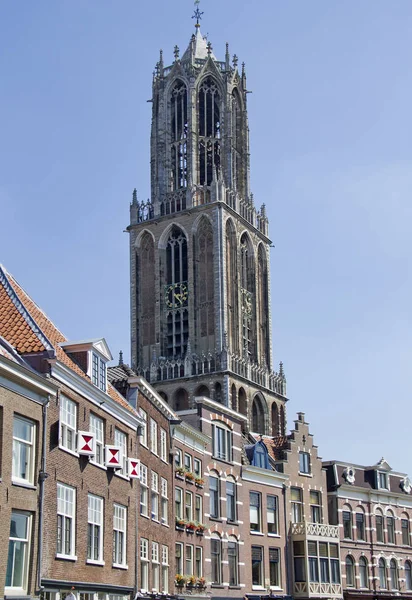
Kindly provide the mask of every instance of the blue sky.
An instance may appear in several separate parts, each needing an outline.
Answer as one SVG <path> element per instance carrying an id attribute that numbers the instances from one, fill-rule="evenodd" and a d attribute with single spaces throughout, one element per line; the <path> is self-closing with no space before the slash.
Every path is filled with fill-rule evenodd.
<path id="1" fill-rule="evenodd" d="M 216 56 L 223 60 L 226 40 L 247 68 L 251 159 L 251 181 L 256 204 L 266 203 L 274 247 L 271 257 L 273 342 L 275 361 L 283 360 L 288 380 L 288 423 L 290 427 L 298 409 L 306 413 L 322 457 L 369 464 L 385 456 L 394 469 L 412 473 L 410 451 L 412 334 L 411 323 L 412 122 L 411 117 L 412 73 L 412 1 L 354 0 L 281 1 L 203 0 L 202 34 L 208 34 Z M 128 208 L 134 186 L 142 199 L 149 196 L 149 147 L 151 75 L 161 47 L 168 65 L 172 62 L 175 43 L 184 51 L 193 32 L 192 1 L 88 0 L 4 1 L 0 3 L 0 200 L 1 214 L 0 260 L 70 339 L 105 336 L 115 357 L 120 349 L 129 357 L 128 235 L 123 231 L 128 224 Z"/>

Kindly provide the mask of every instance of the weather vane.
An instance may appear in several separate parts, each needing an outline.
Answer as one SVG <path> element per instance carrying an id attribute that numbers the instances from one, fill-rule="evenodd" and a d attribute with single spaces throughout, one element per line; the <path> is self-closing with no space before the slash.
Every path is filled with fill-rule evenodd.
<path id="1" fill-rule="evenodd" d="M 204 12 L 201 12 L 199 8 L 200 0 L 195 0 L 194 5 L 195 3 L 195 11 L 193 16 L 191 17 L 194 19 L 196 19 L 196 23 L 195 27 L 198 28 L 200 27 L 200 21 Z"/>

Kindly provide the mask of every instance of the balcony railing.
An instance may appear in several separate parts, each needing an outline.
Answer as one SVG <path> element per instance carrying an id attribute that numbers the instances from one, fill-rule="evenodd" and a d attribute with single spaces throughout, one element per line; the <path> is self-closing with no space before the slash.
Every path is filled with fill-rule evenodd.
<path id="1" fill-rule="evenodd" d="M 301 523 L 293 523 L 291 526 L 291 535 L 302 535 L 324 537 L 334 538 L 339 539 L 339 526 L 335 525 L 323 524 L 319 523 L 299 522 Z"/>
<path id="2" fill-rule="evenodd" d="M 298 598 L 323 597 L 342 597 L 342 589 L 341 584 L 331 583 L 320 583 L 294 582 L 294 597 Z"/>

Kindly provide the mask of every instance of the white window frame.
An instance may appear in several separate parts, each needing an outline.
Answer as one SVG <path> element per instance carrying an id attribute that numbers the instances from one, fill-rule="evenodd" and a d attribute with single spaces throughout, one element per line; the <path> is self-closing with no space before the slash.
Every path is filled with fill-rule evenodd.
<path id="1" fill-rule="evenodd" d="M 140 573 L 140 581 L 141 589 L 148 592 L 149 582 L 149 540 L 145 538 L 140 538 L 140 562 L 141 566 Z"/>
<path id="2" fill-rule="evenodd" d="M 197 546 L 195 547 L 194 568 L 195 574 L 198 578 L 203 576 L 203 547 L 201 546 Z M 199 561 L 197 556 L 199 552 L 200 557 Z M 198 569 L 198 566 L 200 566 L 200 569 Z"/>
<path id="3" fill-rule="evenodd" d="M 75 488 L 59 482 L 57 484 L 57 521 L 61 516 L 61 548 L 59 553 L 59 541 L 57 538 L 57 549 L 56 556 L 59 558 L 64 558 L 73 560 L 77 560 L 75 553 L 76 541 L 75 537 L 76 527 L 76 492 Z M 66 541 L 67 521 L 68 520 L 70 535 L 70 540 L 71 544 L 70 551 L 66 552 Z"/>
<path id="4" fill-rule="evenodd" d="M 97 465 L 106 469 L 105 464 L 105 455 L 104 432 L 104 419 L 98 416 L 93 413 L 90 413 L 90 420 L 89 425 L 90 433 L 93 433 L 95 436 L 95 455 L 91 457 L 90 463 Z M 100 459 L 98 456 L 98 450 L 100 454 Z"/>
<path id="5" fill-rule="evenodd" d="M 260 492 L 250 491 L 249 494 L 249 510 L 250 516 L 249 520 L 250 524 L 250 533 L 262 533 L 262 496 Z M 254 504 L 252 504 L 252 495 L 253 493 L 254 503 L 257 498 L 257 506 Z"/>
<path id="6" fill-rule="evenodd" d="M 13 509 L 10 516 L 12 520 L 14 514 L 22 516 L 26 519 L 26 532 L 25 537 L 17 537 L 17 534 L 12 536 L 11 529 L 11 524 L 8 540 L 8 557 L 6 563 L 6 576 L 9 569 L 8 559 L 12 558 L 13 562 L 11 585 L 4 585 L 4 595 L 26 595 L 28 584 L 28 576 L 29 566 L 31 563 L 31 540 L 32 518 L 32 514 L 27 512 Z M 15 572 L 16 561 L 17 545 L 23 550 L 23 567 L 21 575 L 21 585 L 13 585 Z M 4 582 L 7 584 L 7 580 Z"/>
<path id="7" fill-rule="evenodd" d="M 169 574 L 169 549 L 167 545 L 162 545 L 161 550 L 161 563 L 162 567 L 161 578 L 161 591 L 168 594 L 168 590 L 169 586 L 168 584 Z"/>
<path id="8" fill-rule="evenodd" d="M 150 508 L 151 514 L 151 519 L 155 521 L 159 521 L 159 478 L 158 473 L 152 470 L 151 473 L 151 504 Z"/>
<path id="9" fill-rule="evenodd" d="M 175 512 L 176 518 L 181 519 L 183 519 L 184 512 L 183 499 L 183 489 L 179 487 L 175 487 Z"/>
<path id="10" fill-rule="evenodd" d="M 186 521 L 191 522 L 193 521 L 193 493 L 189 491 L 185 491 L 185 502 L 184 513 L 184 517 Z"/>
<path id="11" fill-rule="evenodd" d="M 189 472 L 192 472 L 192 457 L 190 454 L 186 453 L 184 455 L 184 465 L 185 469 Z"/>
<path id="12" fill-rule="evenodd" d="M 311 457 L 309 452 L 304 451 L 300 451 L 299 454 L 299 473 L 302 474 L 307 475 L 311 474 Z"/>
<path id="13" fill-rule="evenodd" d="M 115 475 L 120 475 L 127 478 L 128 474 L 128 467 L 127 444 L 127 434 L 119 429 L 115 427 L 114 436 L 114 446 L 121 448 L 120 449 L 120 457 L 122 468 L 115 471 Z"/>
<path id="14" fill-rule="evenodd" d="M 175 542 L 175 561 L 176 573 L 178 574 L 182 574 L 183 576 L 184 570 L 184 544 L 180 542 Z M 179 551 L 180 556 L 177 556 L 178 552 L 177 553 L 178 549 Z M 178 562 L 182 563 L 179 566 Z M 178 567 L 180 566 L 181 568 Z"/>
<path id="15" fill-rule="evenodd" d="M 266 497 L 266 506 L 267 516 L 266 516 L 268 535 L 274 536 L 279 534 L 279 515 L 278 496 L 269 493 Z M 269 507 L 269 498 L 274 499 L 274 507 Z M 269 531 L 269 527 L 270 523 L 274 525 L 274 531 Z"/>
<path id="16" fill-rule="evenodd" d="M 106 361 L 101 358 L 96 352 L 92 352 L 91 378 L 93 385 L 101 390 L 101 391 L 106 392 L 107 388 L 107 376 Z"/>
<path id="17" fill-rule="evenodd" d="M 197 521 L 201 523 L 203 522 L 203 496 L 198 494 L 195 494 L 194 503 L 194 515 L 195 521 Z"/>
<path id="18" fill-rule="evenodd" d="M 194 546 L 191 544 L 186 544 L 185 547 L 185 574 L 191 576 L 194 574 Z"/>
<path id="19" fill-rule="evenodd" d="M 36 426 L 34 421 L 28 419 L 14 413 L 13 418 L 13 439 L 12 482 L 25 485 L 34 485 L 35 457 Z M 15 424 L 19 422 L 29 427 L 30 439 L 26 439 L 19 437 L 15 431 Z"/>
<path id="20" fill-rule="evenodd" d="M 140 416 L 144 422 L 145 423 L 141 425 L 141 431 L 140 442 L 143 446 L 148 447 L 147 422 L 147 412 L 141 408 L 139 408 L 139 412 Z"/>
<path id="21" fill-rule="evenodd" d="M 390 489 L 389 482 L 389 473 L 385 471 L 378 471 L 377 474 L 378 489 L 388 490 Z M 383 480 L 383 484 L 385 485 L 382 485 L 382 479 Z"/>
<path id="22" fill-rule="evenodd" d="M 202 478 L 202 463 L 200 459 L 196 458 L 194 458 L 194 472 L 197 477 Z"/>
<path id="23" fill-rule="evenodd" d="M 233 462 L 233 434 L 231 429 L 227 427 L 222 423 L 218 423 L 214 422 L 212 425 L 213 457 L 227 462 Z"/>
<path id="24" fill-rule="evenodd" d="M 152 552 L 151 556 L 152 560 L 152 591 L 154 590 L 158 592 L 160 591 L 160 571 L 159 548 L 159 542 L 152 542 Z"/>
<path id="25" fill-rule="evenodd" d="M 160 428 L 160 457 L 164 462 L 168 462 L 167 457 L 167 431 L 162 428 Z"/>
<path id="26" fill-rule="evenodd" d="M 140 513 L 142 516 L 149 517 L 149 510 L 148 499 L 149 495 L 148 484 L 148 467 L 141 463 L 140 468 Z M 146 499 L 142 502 L 142 498 Z"/>
<path id="27" fill-rule="evenodd" d="M 113 567 L 124 568 L 127 566 L 127 557 L 126 553 L 127 545 L 127 507 L 114 503 L 113 508 L 113 554 L 112 559 L 113 563 Z"/>
<path id="28" fill-rule="evenodd" d="M 104 511 L 104 505 L 103 498 L 92 494 L 88 494 L 88 523 L 87 546 L 87 563 L 103 565 L 104 564 L 103 555 L 103 537 L 104 527 L 103 523 Z M 98 537 L 97 544 L 95 539 L 96 533 Z"/>
<path id="29" fill-rule="evenodd" d="M 161 523 L 167 526 L 168 522 L 168 484 L 167 479 L 161 477 Z"/>
<path id="30" fill-rule="evenodd" d="M 77 404 L 73 401 L 63 395 L 60 398 L 59 423 L 59 447 L 64 450 L 78 456 L 76 449 L 77 447 Z"/>
<path id="31" fill-rule="evenodd" d="M 157 426 L 157 422 L 152 418 L 150 418 L 150 448 L 151 452 L 157 456 L 158 454 L 158 442 L 157 433 L 158 429 Z"/>

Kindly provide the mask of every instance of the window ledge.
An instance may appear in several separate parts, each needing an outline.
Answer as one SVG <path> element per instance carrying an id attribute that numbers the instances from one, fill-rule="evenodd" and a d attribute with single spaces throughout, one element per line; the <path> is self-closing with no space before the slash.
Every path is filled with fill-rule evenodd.
<path id="1" fill-rule="evenodd" d="M 211 584 L 211 588 L 221 589 L 225 589 L 225 586 L 221 584 L 213 583 Z"/>
<path id="2" fill-rule="evenodd" d="M 252 584 L 252 590 L 267 591 L 267 589 L 265 587 L 261 586 L 253 586 Z"/>
<path id="3" fill-rule="evenodd" d="M 115 568 L 124 570 L 128 570 L 128 565 L 125 565 L 114 563 L 113 562 L 112 567 Z"/>
<path id="4" fill-rule="evenodd" d="M 140 513 L 140 516 L 146 519 L 150 520 L 150 519 L 149 515 L 147 515 Z"/>
<path id="5" fill-rule="evenodd" d="M 229 589 L 232 589 L 237 590 L 241 589 L 241 586 L 239 585 L 232 585 L 234 586 L 229 585 Z"/>
<path id="6" fill-rule="evenodd" d="M 34 485 L 30 483 L 26 482 L 22 480 L 12 479 L 12 485 L 14 486 L 21 487 L 32 490 L 37 490 L 37 487 Z"/>
<path id="7" fill-rule="evenodd" d="M 59 449 L 71 455 L 77 457 L 75 458 L 79 458 L 80 455 L 77 452 L 67 448 L 59 444 Z"/>
<path id="8" fill-rule="evenodd" d="M 107 471 L 107 467 L 104 465 L 96 462 L 92 460 L 90 460 L 90 464 L 95 466 L 103 470 Z"/>
<path id="9" fill-rule="evenodd" d="M 267 533 L 267 536 L 273 538 L 279 538 L 281 537 L 280 534 L 274 533 Z"/>
<path id="10" fill-rule="evenodd" d="M 209 516 L 209 520 L 222 523 L 223 522 L 222 518 L 218 517 Z"/>
<path id="11" fill-rule="evenodd" d="M 99 566 L 103 566 L 105 565 L 105 561 L 99 560 L 87 559 L 86 562 L 86 564 L 94 565 Z"/>
<path id="12" fill-rule="evenodd" d="M 264 536 L 264 533 L 262 532 L 254 531 L 250 531 L 250 535 L 260 536 Z"/>
<path id="13" fill-rule="evenodd" d="M 74 555 L 67 555 L 56 553 L 55 558 L 69 561 L 77 561 L 78 559 L 78 557 Z"/>
<path id="14" fill-rule="evenodd" d="M 309 478 L 313 478 L 313 474 L 312 473 L 308 473 L 300 472 L 300 470 L 298 474 L 301 476 L 307 477 Z"/>

